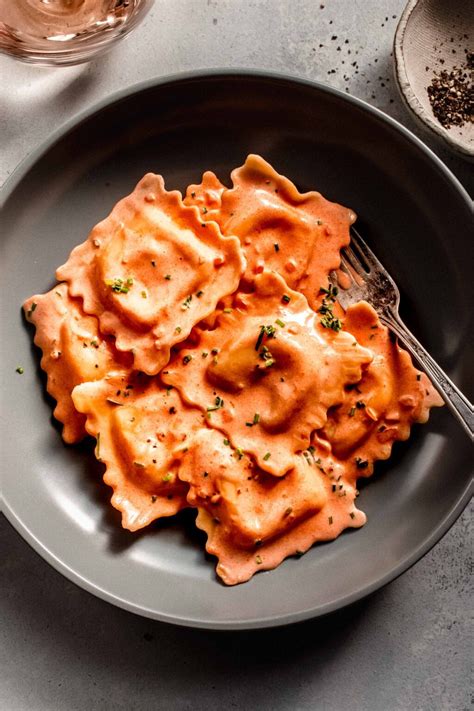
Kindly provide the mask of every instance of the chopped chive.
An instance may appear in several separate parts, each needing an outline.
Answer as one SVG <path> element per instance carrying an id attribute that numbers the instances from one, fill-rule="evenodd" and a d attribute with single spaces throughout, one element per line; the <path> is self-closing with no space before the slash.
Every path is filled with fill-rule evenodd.
<path id="1" fill-rule="evenodd" d="M 233 309 L 228 307 L 223 309 L 223 313 L 229 314 L 233 312 Z"/>
<path id="2" fill-rule="evenodd" d="M 16 372 L 19 374 L 23 374 L 24 372 L 24 368 L 21 366 L 19 366 L 16 368 Z"/>
<path id="3" fill-rule="evenodd" d="M 147 298 L 147 294 L 146 291 L 142 290 L 144 291 L 141 291 L 141 297 L 145 299 Z"/>
<path id="4" fill-rule="evenodd" d="M 422 380 L 421 379 L 421 374 L 417 374 L 416 379 L 418 381 Z"/>
<path id="5" fill-rule="evenodd" d="M 199 298 L 204 294 L 203 290 L 199 290 L 196 294 L 196 297 Z"/>
<path id="6" fill-rule="evenodd" d="M 210 412 L 215 411 L 221 409 L 224 405 L 224 401 L 221 397 L 217 396 L 216 396 L 215 400 L 215 404 L 213 406 L 207 407 L 207 412 Z"/>
<path id="7" fill-rule="evenodd" d="M 184 301 L 181 307 L 183 310 L 188 309 L 190 308 L 192 299 L 192 295 L 188 295 Z"/>
<path id="8" fill-rule="evenodd" d="M 187 365 L 192 359 L 192 357 L 191 355 L 187 355 L 185 356 L 184 356 L 182 361 L 183 363 L 183 365 Z"/>
<path id="9" fill-rule="evenodd" d="M 353 518 L 354 520 L 355 516 L 354 512 L 350 512 L 350 516 L 352 520 Z"/>
<path id="10" fill-rule="evenodd" d="M 290 515 L 291 514 L 293 510 L 291 506 L 285 510 L 284 515 L 285 517 Z"/>
<path id="11" fill-rule="evenodd" d="M 145 468 L 145 466 L 144 464 L 140 462 L 134 461 L 133 463 L 135 467 L 140 468 Z"/>
<path id="12" fill-rule="evenodd" d="M 277 252 L 278 252 L 280 248 L 278 243 L 274 243 L 274 245 L 273 245 L 276 253 Z"/>
<path id="13" fill-rule="evenodd" d="M 202 353 L 202 358 L 206 358 L 208 356 L 208 352 L 204 351 Z"/>
<path id="14" fill-rule="evenodd" d="M 156 267 L 156 262 L 155 260 L 151 260 L 151 265 L 154 267 Z"/>
<path id="15" fill-rule="evenodd" d="M 178 326 L 175 328 L 175 332 L 179 334 L 180 332 L 181 334 L 182 328 L 179 326 Z"/>
<path id="16" fill-rule="evenodd" d="M 157 499 L 157 495 L 152 495 L 151 498 L 151 502 L 154 503 L 155 503 Z"/>
<path id="17" fill-rule="evenodd" d="M 354 416 L 356 411 L 356 407 L 354 406 L 353 405 L 348 413 L 349 418 Z"/>
<path id="18" fill-rule="evenodd" d="M 263 561 L 260 555 L 257 555 L 255 558 L 256 563 L 259 565 L 263 563 Z"/>
<path id="19" fill-rule="evenodd" d="M 282 302 L 288 304 L 291 300 L 290 296 L 289 296 L 285 294 L 282 297 Z"/>
<path id="20" fill-rule="evenodd" d="M 173 476 L 174 475 L 170 472 L 169 472 L 161 478 L 163 482 L 168 482 L 172 480 Z"/>
<path id="21" fill-rule="evenodd" d="M 281 320 L 280 319 L 276 319 L 275 323 L 282 328 L 286 327 L 285 326 L 285 323 Z"/>
<path id="22" fill-rule="evenodd" d="M 263 459 L 264 461 L 268 461 L 270 459 L 271 455 L 271 454 L 272 453 L 268 452 L 264 455 Z"/>
<path id="23" fill-rule="evenodd" d="M 33 302 L 30 308 L 27 312 L 27 316 L 30 317 L 32 317 L 31 316 L 37 307 L 37 303 L 35 302 Z"/>
<path id="24" fill-rule="evenodd" d="M 224 439 L 223 442 L 223 443 L 225 446 L 229 446 L 230 445 L 230 441 L 228 439 Z"/>
<path id="25" fill-rule="evenodd" d="M 258 423 L 260 419 L 260 415 L 257 413 L 255 413 L 254 416 L 253 420 L 253 424 L 258 424 Z"/>
<path id="26" fill-rule="evenodd" d="M 171 280 L 171 276 L 172 275 L 168 274 L 164 276 L 165 280 Z"/>
<path id="27" fill-rule="evenodd" d="M 355 461 L 357 468 L 362 469 L 363 469 L 367 468 L 369 463 L 368 462 L 367 460 L 363 460 L 359 457 L 357 457 L 356 456 Z"/>
<path id="28" fill-rule="evenodd" d="M 328 519 L 329 524 L 332 525 L 333 523 L 333 517 L 331 516 L 329 516 Z"/>
<path id="29" fill-rule="evenodd" d="M 362 409 L 366 407 L 366 404 L 362 401 L 357 401 L 356 404 L 357 409 Z"/>

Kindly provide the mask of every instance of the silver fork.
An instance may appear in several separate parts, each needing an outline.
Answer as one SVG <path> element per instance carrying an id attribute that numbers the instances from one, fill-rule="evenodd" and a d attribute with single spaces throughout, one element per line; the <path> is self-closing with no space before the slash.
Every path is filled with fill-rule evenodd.
<path id="1" fill-rule="evenodd" d="M 393 331 L 429 377 L 450 410 L 455 415 L 472 439 L 474 438 L 474 407 L 455 385 L 404 324 L 399 315 L 400 294 L 395 282 L 355 229 L 351 228 L 351 245 L 341 251 L 341 269 L 348 277 L 350 281 L 349 289 L 335 273 L 332 281 L 337 281 L 339 288 L 338 299 L 344 309 L 355 301 L 364 300 L 371 304 L 377 312 L 381 322 Z"/>

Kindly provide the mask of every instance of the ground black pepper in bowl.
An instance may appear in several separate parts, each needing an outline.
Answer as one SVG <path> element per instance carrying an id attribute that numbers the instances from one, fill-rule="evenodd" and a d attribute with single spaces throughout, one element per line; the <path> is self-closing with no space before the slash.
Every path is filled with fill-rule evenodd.
<path id="1" fill-rule="evenodd" d="M 459 67 L 455 67 L 450 71 L 445 70 L 434 74 L 430 85 L 426 88 L 434 116 L 444 128 L 448 129 L 453 126 L 462 126 L 467 122 L 474 122 L 474 89 L 472 81 L 472 71 L 474 67 L 474 53 L 466 51 L 466 62 Z"/>

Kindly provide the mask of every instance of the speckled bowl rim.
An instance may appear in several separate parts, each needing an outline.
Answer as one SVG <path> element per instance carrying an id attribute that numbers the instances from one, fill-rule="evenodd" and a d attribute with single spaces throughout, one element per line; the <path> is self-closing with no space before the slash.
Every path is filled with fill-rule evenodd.
<path id="1" fill-rule="evenodd" d="M 9 522 L 31 547 L 54 568 L 75 584 L 107 602 L 133 613 L 156 620 L 193 628 L 229 630 L 255 629 L 282 626 L 324 616 L 361 600 L 394 580 L 420 560 L 437 543 L 456 521 L 474 493 L 471 481 L 461 492 L 454 506 L 425 540 L 407 556 L 369 585 L 363 586 L 347 595 L 317 608 L 255 620 L 245 621 L 233 620 L 224 622 L 190 619 L 162 614 L 122 598 L 95 584 L 78 573 L 64 561 L 60 559 L 39 540 L 5 499 L 2 491 L 1 500 L 1 509 Z M 401 134 L 432 162 L 436 168 L 449 181 L 470 206 L 471 201 L 465 189 L 439 158 L 419 139 L 401 124 L 370 104 L 324 84 L 293 75 L 255 69 L 228 69 L 214 68 L 173 74 L 140 82 L 108 96 L 74 116 L 53 132 L 50 137 L 34 150 L 20 163 L 0 190 L 0 210 L 16 187 L 40 158 L 62 137 L 98 112 L 137 93 L 155 88 L 162 85 L 197 79 L 215 78 L 222 79 L 240 77 L 280 80 L 327 93 L 345 101 L 385 122 Z"/>
<path id="2" fill-rule="evenodd" d="M 452 137 L 425 109 L 414 92 L 408 75 L 403 48 L 407 26 L 412 13 L 421 0 L 409 0 L 400 18 L 395 32 L 393 45 L 394 71 L 396 82 L 400 95 L 405 105 L 421 127 L 429 129 L 442 139 L 455 152 L 465 158 L 474 159 L 474 148 L 471 150 Z"/>

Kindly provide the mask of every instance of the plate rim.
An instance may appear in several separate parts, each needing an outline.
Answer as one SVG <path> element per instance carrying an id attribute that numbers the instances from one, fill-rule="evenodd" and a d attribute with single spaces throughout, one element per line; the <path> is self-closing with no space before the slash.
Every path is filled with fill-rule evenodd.
<path id="1" fill-rule="evenodd" d="M 436 528 L 405 558 L 370 584 L 317 608 L 310 608 L 297 612 L 255 619 L 215 621 L 164 614 L 115 595 L 77 572 L 69 564 L 52 553 L 34 534 L 1 493 L 2 512 L 15 531 L 48 563 L 57 571 L 76 585 L 99 598 L 124 610 L 144 617 L 185 627 L 222 630 L 253 629 L 277 627 L 325 616 L 365 598 L 394 580 L 408 570 L 434 547 L 455 523 L 468 503 L 473 493 L 473 481 L 467 483 L 449 512 L 438 524 Z M 397 131 L 426 157 L 444 176 L 468 205 L 471 201 L 466 189 L 438 156 L 420 139 L 398 121 L 365 101 L 320 82 L 290 74 L 256 69 L 226 68 L 200 69 L 151 78 L 131 85 L 108 95 L 66 120 L 47 138 L 22 159 L 0 189 L 0 211 L 4 207 L 13 192 L 30 170 L 56 143 L 100 111 L 134 95 L 164 85 L 194 80 L 242 78 L 252 78 L 285 82 L 328 93 L 371 114 Z"/>

